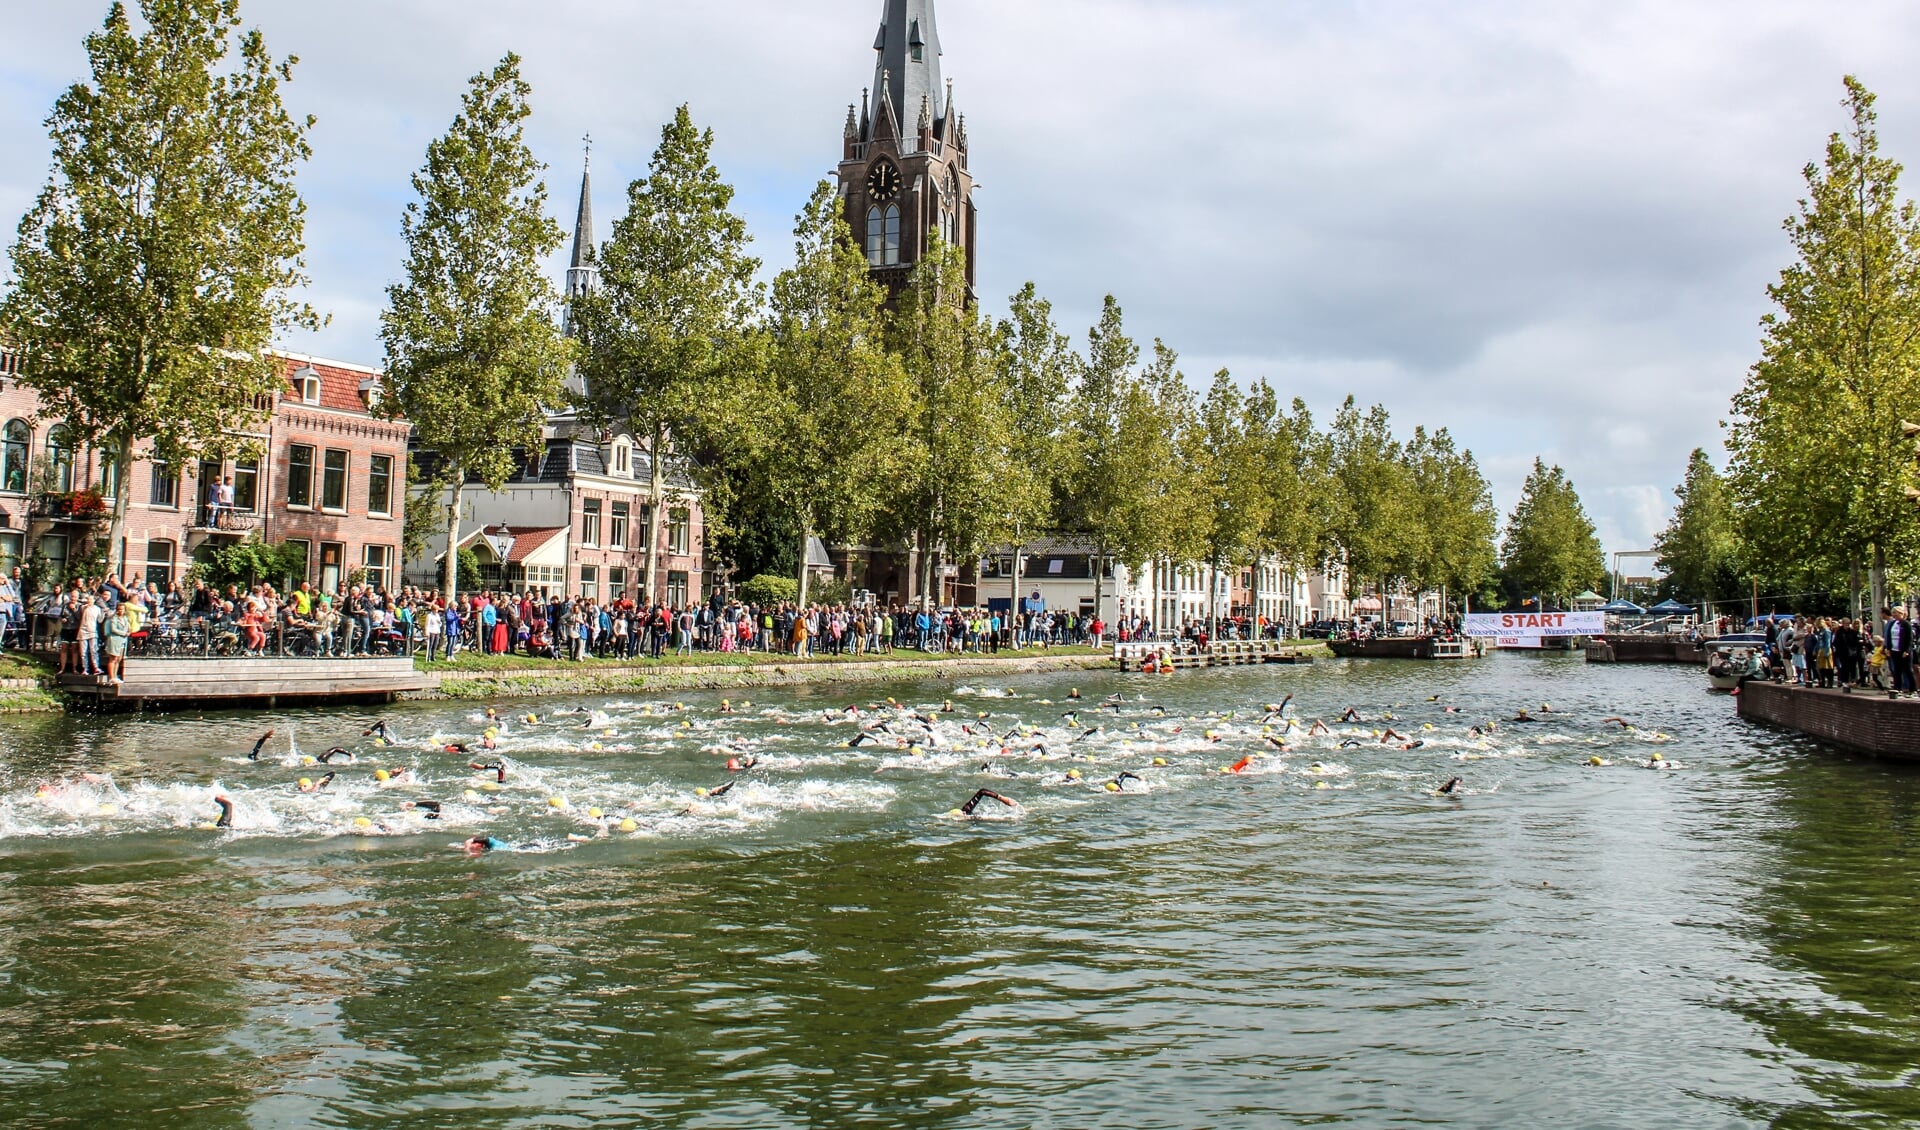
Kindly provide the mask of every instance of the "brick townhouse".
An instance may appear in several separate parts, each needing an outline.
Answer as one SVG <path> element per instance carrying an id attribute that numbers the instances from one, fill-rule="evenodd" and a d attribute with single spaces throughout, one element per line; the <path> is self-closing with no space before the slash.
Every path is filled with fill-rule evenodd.
<path id="1" fill-rule="evenodd" d="M 253 537 L 272 544 L 299 542 L 307 552 L 306 578 L 324 589 L 336 588 L 357 569 L 379 584 L 397 583 L 403 514 L 408 426 L 378 417 L 370 410 L 381 384 L 375 369 L 289 353 L 276 353 L 285 377 L 259 430 L 246 435 L 258 443 L 259 456 L 176 468 L 149 460 L 149 450 L 136 449 L 123 545 L 127 573 L 165 584 L 180 577 L 198 552 Z M 106 534 L 106 516 L 118 488 L 102 453 L 77 445 L 61 421 L 42 417 L 37 395 L 17 382 L 19 357 L 0 349 L 0 568 L 40 560 L 45 581 L 65 577 L 72 563 Z M 212 506 L 219 483 L 232 479 L 234 503 L 226 514 Z"/>

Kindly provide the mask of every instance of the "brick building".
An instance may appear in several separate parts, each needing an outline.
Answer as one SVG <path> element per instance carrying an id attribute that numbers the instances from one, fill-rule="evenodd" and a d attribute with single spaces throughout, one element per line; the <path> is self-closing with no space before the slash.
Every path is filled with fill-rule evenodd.
<path id="1" fill-rule="evenodd" d="M 197 552 L 254 537 L 269 544 L 297 541 L 307 549 L 306 579 L 332 590 L 360 569 L 377 584 L 397 581 L 403 517 L 407 424 L 377 417 L 369 409 L 380 388 L 378 370 L 296 354 L 276 353 L 286 376 L 259 431 L 246 433 L 259 450 L 258 456 L 176 468 L 151 461 L 149 448 L 136 448 L 123 542 L 126 573 L 165 584 L 181 577 Z M 18 358 L 0 351 L 0 568 L 35 562 L 41 584 L 63 578 L 103 538 L 118 485 L 103 454 L 75 443 L 61 421 L 43 418 L 37 395 L 17 382 Z M 222 514 L 213 505 L 217 486 L 231 479 L 234 506 Z"/>

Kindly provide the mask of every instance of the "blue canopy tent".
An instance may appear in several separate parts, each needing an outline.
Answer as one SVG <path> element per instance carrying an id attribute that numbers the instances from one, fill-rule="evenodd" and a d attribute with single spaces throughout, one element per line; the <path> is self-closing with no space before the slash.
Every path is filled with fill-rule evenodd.
<path id="1" fill-rule="evenodd" d="M 1630 601 L 1624 600 L 1616 600 L 1600 607 L 1599 611 L 1612 615 L 1646 615 L 1646 610 Z"/>
<path id="2" fill-rule="evenodd" d="M 1696 609 L 1679 601 L 1670 599 L 1648 610 L 1650 614 L 1660 616 L 1691 615 L 1695 613 Z"/>

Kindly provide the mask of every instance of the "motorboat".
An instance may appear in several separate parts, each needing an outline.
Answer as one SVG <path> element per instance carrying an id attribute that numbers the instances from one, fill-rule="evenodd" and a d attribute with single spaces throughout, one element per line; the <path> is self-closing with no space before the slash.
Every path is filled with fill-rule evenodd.
<path id="1" fill-rule="evenodd" d="M 1718 637 L 1703 643 L 1708 653 L 1707 666 L 1708 681 L 1714 690 L 1733 691 L 1747 680 L 1767 677 L 1766 637 L 1759 633 L 1740 633 Z"/>

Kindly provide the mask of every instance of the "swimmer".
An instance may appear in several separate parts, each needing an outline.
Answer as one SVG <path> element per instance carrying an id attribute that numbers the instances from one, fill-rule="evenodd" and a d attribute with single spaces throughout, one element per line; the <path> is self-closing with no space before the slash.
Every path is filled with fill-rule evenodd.
<path id="1" fill-rule="evenodd" d="M 257 740 L 248 757 L 249 761 L 258 761 L 261 752 L 266 742 L 274 736 L 275 730 L 269 729 Z"/>
<path id="2" fill-rule="evenodd" d="M 1403 751 L 1410 751 L 1422 748 L 1426 744 L 1424 740 L 1414 740 L 1405 744 L 1400 747 Z"/>
<path id="3" fill-rule="evenodd" d="M 505 765 L 496 763 L 484 764 L 470 761 L 469 768 L 481 772 L 494 772 L 496 776 L 496 783 L 504 783 L 507 776 L 507 769 Z"/>
<path id="4" fill-rule="evenodd" d="M 390 743 L 396 743 L 398 739 L 386 721 L 382 719 L 376 721 L 373 725 L 363 732 L 363 736 L 373 736 Z"/>
<path id="5" fill-rule="evenodd" d="M 748 771 L 756 767 L 758 763 L 757 759 L 749 758 L 744 761 L 738 758 L 729 758 L 726 764 L 727 771 L 736 773 Z"/>
<path id="6" fill-rule="evenodd" d="M 1078 710 L 1065 712 L 1061 717 L 1066 721 L 1069 726 L 1078 726 Z"/>
<path id="7" fill-rule="evenodd" d="M 1351 706 L 1344 711 L 1339 720 L 1343 723 L 1355 723 L 1363 721 L 1355 708 Z"/>
<path id="8" fill-rule="evenodd" d="M 234 806 L 230 799 L 223 795 L 214 797 L 215 803 L 221 808 L 221 814 L 214 824 L 215 829 L 231 829 L 233 818 Z"/>
<path id="9" fill-rule="evenodd" d="M 1291 748 L 1279 739 L 1269 735 L 1264 738 L 1264 741 L 1271 746 L 1282 752 L 1291 752 Z"/>
<path id="10" fill-rule="evenodd" d="M 1073 739 L 1075 743 L 1104 732 L 1100 726 L 1095 726 L 1082 731 Z"/>
<path id="11" fill-rule="evenodd" d="M 1339 748 L 1345 749 L 1350 748 L 1358 748 L 1363 744 L 1360 740 L 1352 738 L 1342 740 L 1339 744 Z"/>
<path id="12" fill-rule="evenodd" d="M 1533 723 L 1538 721 L 1538 719 L 1530 715 L 1526 709 L 1522 708 L 1510 721 L 1517 723 Z"/>
<path id="13" fill-rule="evenodd" d="M 880 740 L 868 732 L 863 731 L 845 743 L 845 748 L 857 748 L 870 743 L 876 743 Z"/>
<path id="14" fill-rule="evenodd" d="M 1436 694 L 1431 696 L 1426 700 L 1430 703 L 1438 703 L 1441 699 L 1440 695 Z"/>
<path id="15" fill-rule="evenodd" d="M 1082 697 L 1081 693 L 1077 687 L 1071 689 L 1067 697 L 1071 700 L 1080 700 Z"/>
<path id="16" fill-rule="evenodd" d="M 401 811 L 416 810 L 422 811 L 426 820 L 437 820 L 441 818 L 442 802 L 431 800 L 422 800 L 420 801 L 407 801 L 400 804 Z"/>
<path id="17" fill-rule="evenodd" d="M 466 853 L 471 856 L 476 856 L 490 851 L 507 849 L 509 844 L 490 836 L 476 836 L 467 840 L 463 846 Z"/>
<path id="18" fill-rule="evenodd" d="M 1449 705 L 1442 708 L 1444 713 L 1452 714 L 1456 714 L 1460 713 L 1460 707 Z"/>
<path id="19" fill-rule="evenodd" d="M 728 699 L 722 699 L 719 708 L 719 713 L 724 714 L 731 714 L 736 712 L 736 709 Z"/>
<path id="20" fill-rule="evenodd" d="M 1379 739 L 1381 744 L 1385 744 L 1396 741 L 1403 742 L 1408 740 L 1407 735 L 1400 735 L 1390 727 L 1384 731 Z"/>
<path id="21" fill-rule="evenodd" d="M 1457 795 L 1456 790 L 1458 790 L 1463 783 L 1462 778 L 1456 776 L 1437 788 L 1436 795 Z"/>
<path id="22" fill-rule="evenodd" d="M 1327 734 L 1331 733 L 1330 728 L 1325 724 L 1323 720 L 1315 719 L 1312 726 L 1309 731 L 1309 737 Z"/>
<path id="23" fill-rule="evenodd" d="M 1131 780 L 1139 782 L 1143 785 L 1145 784 L 1144 779 L 1138 775 L 1130 771 L 1121 771 L 1111 783 L 1124 788 L 1124 782 Z"/>
<path id="24" fill-rule="evenodd" d="M 1149 708 L 1149 713 L 1159 717 L 1164 717 L 1168 713 L 1165 707 L 1160 705 L 1156 705 Z"/>
<path id="25" fill-rule="evenodd" d="M 472 753 L 466 742 L 447 743 L 444 747 L 444 752 L 461 754 L 463 755 Z"/>
<path id="26" fill-rule="evenodd" d="M 403 783 L 401 779 L 410 773 L 410 769 L 406 765 L 388 770 L 376 770 L 375 778 L 383 784 L 388 785 Z"/>
<path id="27" fill-rule="evenodd" d="M 724 795 L 731 790 L 736 782 L 730 779 L 721 785 L 710 790 L 706 794 L 709 799 L 716 798 Z"/>
<path id="28" fill-rule="evenodd" d="M 944 701 L 940 709 L 940 713 L 953 713 L 955 710 L 951 700 Z"/>
<path id="29" fill-rule="evenodd" d="M 299 786 L 300 791 L 306 793 L 318 792 L 326 789 L 335 778 L 336 773 L 331 771 L 316 780 L 303 779 Z"/>
<path id="30" fill-rule="evenodd" d="M 1017 802 L 993 790 L 981 788 L 966 802 L 955 811 L 964 816 L 973 816 L 978 806 L 984 801 L 989 799 L 997 801 L 1008 807 L 1017 809 L 1019 806 Z"/>
<path id="31" fill-rule="evenodd" d="M 1630 722 L 1621 717 L 1613 716 L 1602 720 L 1600 725 L 1605 726 L 1611 724 L 1616 724 L 1626 731 L 1634 730 L 1635 726 Z"/>
<path id="32" fill-rule="evenodd" d="M 315 761 L 324 764 L 331 764 L 335 758 L 344 758 L 345 764 L 353 764 L 357 760 L 354 754 L 343 747 L 336 746 L 316 756 Z"/>
<path id="33" fill-rule="evenodd" d="M 1247 755 L 1226 768 L 1229 773 L 1239 774 L 1243 773 L 1253 764 L 1253 759 L 1252 755 Z"/>

